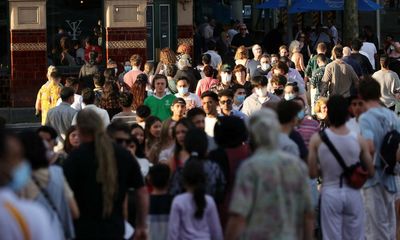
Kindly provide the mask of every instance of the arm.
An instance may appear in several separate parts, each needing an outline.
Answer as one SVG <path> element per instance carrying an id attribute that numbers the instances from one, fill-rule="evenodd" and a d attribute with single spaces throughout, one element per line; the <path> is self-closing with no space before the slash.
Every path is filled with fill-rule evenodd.
<path id="1" fill-rule="evenodd" d="M 310 240 L 314 239 L 314 216 L 313 212 L 306 212 L 304 216 L 304 240 Z"/>
<path id="2" fill-rule="evenodd" d="M 145 186 L 135 190 L 136 206 L 135 206 L 137 211 L 136 220 L 137 226 L 136 224 L 135 235 L 135 239 L 147 239 L 147 224 L 146 220 L 148 212 L 149 206 L 149 199 L 147 190 Z"/>
<path id="3" fill-rule="evenodd" d="M 319 133 L 315 133 L 312 137 L 309 144 L 309 150 L 308 161 L 309 173 L 311 178 L 315 178 L 318 177 L 318 149 L 319 145 L 321 142 L 321 140 L 319 136 Z"/>
<path id="4" fill-rule="evenodd" d="M 225 239 L 228 240 L 232 240 L 239 239 L 239 237 L 245 228 L 246 227 L 246 223 L 245 218 L 237 214 L 231 214 L 227 223 L 225 234 Z"/>
<path id="5" fill-rule="evenodd" d="M 302 54 L 299 55 L 301 55 L 299 60 L 300 68 L 303 72 L 305 71 L 304 58 Z"/>
<path id="6" fill-rule="evenodd" d="M 324 97 L 328 96 L 329 87 L 329 83 L 330 83 L 332 79 L 332 75 L 331 68 L 326 67 L 325 71 L 320 84 L 321 89 L 320 90 L 320 96 L 324 96 Z"/>
<path id="7" fill-rule="evenodd" d="M 373 162 L 371 155 L 370 155 L 368 146 L 367 141 L 363 138 L 364 137 L 358 136 L 358 140 L 361 148 L 360 158 L 367 170 L 371 178 L 374 175 L 375 169 L 372 162 Z"/>
<path id="8" fill-rule="evenodd" d="M 37 98 L 35 104 L 36 114 L 40 113 L 38 112 L 41 111 L 41 89 L 40 89 L 37 95 Z"/>
<path id="9" fill-rule="evenodd" d="M 181 216 L 179 207 L 175 200 L 177 198 L 175 198 L 172 204 L 171 210 L 169 218 L 168 229 L 168 235 L 167 239 L 170 240 L 175 240 L 179 239 L 179 231 L 180 227 L 179 225 L 181 221 Z"/>
<path id="10" fill-rule="evenodd" d="M 210 204 L 210 214 L 207 215 L 209 227 L 210 227 L 211 239 L 216 240 L 223 239 L 223 234 L 221 225 L 219 220 L 218 211 L 215 204 L 213 200 L 211 198 L 211 201 L 207 201 L 208 204 Z"/>
<path id="11" fill-rule="evenodd" d="M 80 213 L 79 208 L 76 201 L 74 197 L 71 197 L 68 202 L 70 210 L 71 210 L 72 218 L 74 219 L 78 219 L 80 217 Z"/>

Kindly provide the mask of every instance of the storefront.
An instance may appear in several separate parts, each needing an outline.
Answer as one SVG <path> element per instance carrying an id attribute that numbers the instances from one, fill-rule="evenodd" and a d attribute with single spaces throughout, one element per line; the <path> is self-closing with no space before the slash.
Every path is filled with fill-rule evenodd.
<path id="1" fill-rule="evenodd" d="M 77 50 L 84 47 L 84 40 L 88 38 L 101 49 L 102 57 L 100 64 L 104 66 L 108 59 L 115 60 L 121 70 L 124 61 L 129 60 L 130 56 L 135 53 L 141 54 L 148 61 L 157 61 L 160 48 L 169 47 L 175 50 L 178 44 L 185 42 L 192 45 L 193 26 L 193 0 L 187 0 L 63 0 L 10 0 L 1 4 L 1 11 L 8 8 L 8 12 L 0 12 L 0 30 L 3 36 L 3 26 L 6 26 L 4 33 L 9 34 L 7 38 L 7 44 L 1 44 L 1 65 L 10 76 L 8 103 L 12 107 L 33 107 L 37 92 L 40 87 L 46 80 L 46 71 L 49 64 L 57 65 L 65 75 L 73 75 L 79 72 L 81 62 L 65 60 L 65 51 L 77 59 L 78 52 Z M 11 54 L 2 54 L 9 51 Z M 8 60 L 7 55 L 12 56 Z"/>

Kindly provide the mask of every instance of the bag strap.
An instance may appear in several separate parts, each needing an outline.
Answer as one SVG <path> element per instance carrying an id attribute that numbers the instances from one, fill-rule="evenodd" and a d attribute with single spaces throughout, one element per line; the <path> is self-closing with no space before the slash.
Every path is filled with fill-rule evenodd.
<path id="1" fill-rule="evenodd" d="M 23 235 L 23 239 L 27 240 L 31 240 L 31 236 L 28 225 L 26 221 L 22 215 L 18 210 L 18 209 L 8 202 L 6 202 L 5 201 L 4 206 L 11 214 L 17 222 L 21 229 L 22 235 Z"/>
<path id="2" fill-rule="evenodd" d="M 345 163 L 343 159 L 330 140 L 327 135 L 325 131 L 326 130 L 323 130 L 319 132 L 319 134 L 322 140 L 327 146 L 328 148 L 334 156 L 339 164 L 345 172 L 348 168 Z"/>
<path id="3" fill-rule="evenodd" d="M 48 192 L 45 188 L 40 185 L 40 183 L 37 178 L 33 175 L 31 175 L 33 181 L 37 187 L 38 187 L 45 198 L 50 206 L 56 214 L 59 220 L 61 225 L 62 225 L 65 237 L 66 236 L 67 236 L 65 225 L 64 221 L 63 221 L 61 216 L 54 202 L 51 198 Z"/>

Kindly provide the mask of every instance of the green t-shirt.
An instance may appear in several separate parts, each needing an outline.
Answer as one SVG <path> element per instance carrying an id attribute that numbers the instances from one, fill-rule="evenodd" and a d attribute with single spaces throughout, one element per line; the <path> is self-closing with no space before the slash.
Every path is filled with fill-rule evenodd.
<path id="1" fill-rule="evenodd" d="M 163 121 L 167 119 L 172 116 L 171 107 L 172 103 L 176 97 L 172 94 L 168 94 L 161 98 L 161 99 L 153 95 L 145 99 L 144 104 L 144 105 L 148 106 L 151 110 L 151 115 L 155 116 L 159 118 Z"/>

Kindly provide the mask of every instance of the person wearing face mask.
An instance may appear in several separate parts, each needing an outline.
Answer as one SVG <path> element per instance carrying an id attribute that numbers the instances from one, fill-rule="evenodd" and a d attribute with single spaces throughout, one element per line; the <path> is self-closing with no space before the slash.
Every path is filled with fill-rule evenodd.
<path id="1" fill-rule="evenodd" d="M 131 70 L 124 75 L 123 79 L 125 83 L 130 87 L 131 89 L 136 80 L 138 75 L 142 73 L 143 73 L 140 69 L 140 67 L 142 63 L 142 57 L 138 54 L 134 54 L 130 57 L 131 69 Z"/>
<path id="2" fill-rule="evenodd" d="M 29 201 L 19 199 L 15 193 L 22 189 L 28 182 L 31 173 L 30 166 L 23 158 L 23 153 L 22 145 L 16 136 L 5 132 L 4 129 L 0 129 L 0 228 L 1 230 L 0 239 L 25 240 L 23 239 L 39 240 L 61 239 L 54 236 L 54 229 L 50 228 L 50 220 L 46 211 L 39 204 Z"/>
<path id="3" fill-rule="evenodd" d="M 270 58 L 271 57 L 267 54 L 263 54 L 260 59 L 259 65 L 258 65 L 256 70 L 255 71 L 254 76 L 260 76 L 258 75 L 265 76 L 266 76 L 271 69 Z"/>
<path id="4" fill-rule="evenodd" d="M 297 97 L 299 92 L 299 87 L 298 89 L 297 83 L 293 82 L 295 83 L 288 83 L 285 85 L 284 92 L 284 99 L 287 101 L 291 100 Z"/>
<path id="5" fill-rule="evenodd" d="M 131 69 L 132 71 L 132 67 L 130 61 L 126 61 L 124 65 L 124 70 L 123 72 L 119 74 L 118 79 L 121 82 L 123 82 L 123 79 L 126 73 L 128 73 Z"/>
<path id="6" fill-rule="evenodd" d="M 243 120 L 245 120 L 247 119 L 247 115 L 239 111 L 233 109 L 233 100 L 234 96 L 233 92 L 229 89 L 227 89 L 222 91 L 218 94 L 219 100 L 219 115 L 222 116 L 235 116 Z"/>
<path id="7" fill-rule="evenodd" d="M 201 100 L 199 96 L 193 93 L 189 92 L 189 89 L 190 85 L 188 80 L 186 77 L 182 77 L 178 79 L 177 78 L 176 85 L 178 92 L 174 95 L 178 98 L 182 98 L 184 99 L 186 103 L 186 107 L 187 111 L 195 107 L 201 107 L 202 105 Z"/>
<path id="8" fill-rule="evenodd" d="M 249 72 L 249 76 L 250 78 L 256 75 L 257 69 L 260 64 L 261 56 L 262 58 L 263 51 L 260 45 L 256 44 L 252 46 L 252 51 L 254 58 L 249 60 L 246 67 L 248 68 Z"/>
<path id="9" fill-rule="evenodd" d="M 245 89 L 242 85 L 236 84 L 232 87 L 232 90 L 234 94 L 233 102 L 232 106 L 234 110 L 241 111 L 243 106 L 243 103 L 246 97 L 246 93 Z"/>
<path id="10" fill-rule="evenodd" d="M 241 111 L 248 116 L 249 116 L 253 113 L 262 108 L 263 105 L 269 102 L 278 102 L 282 99 L 268 92 L 267 86 L 268 84 L 268 79 L 264 76 L 257 76 L 252 78 L 251 83 L 254 88 L 254 93 L 245 99 L 243 103 L 243 107 Z"/>
<path id="11" fill-rule="evenodd" d="M 268 84 L 270 85 L 266 88 L 269 90 L 267 91 L 275 95 L 281 99 L 285 98 L 284 97 L 284 89 L 287 83 L 287 80 L 285 76 L 278 75 L 274 75 L 270 80 Z M 269 87 L 270 86 L 270 89 Z"/>
<path id="12" fill-rule="evenodd" d="M 232 73 L 232 69 L 230 65 L 226 64 L 225 64 L 221 66 L 220 73 L 218 77 L 219 83 L 211 87 L 210 90 L 218 94 L 222 91 L 226 89 L 230 89 L 232 87 L 233 83 L 232 79 L 233 77 Z"/>

